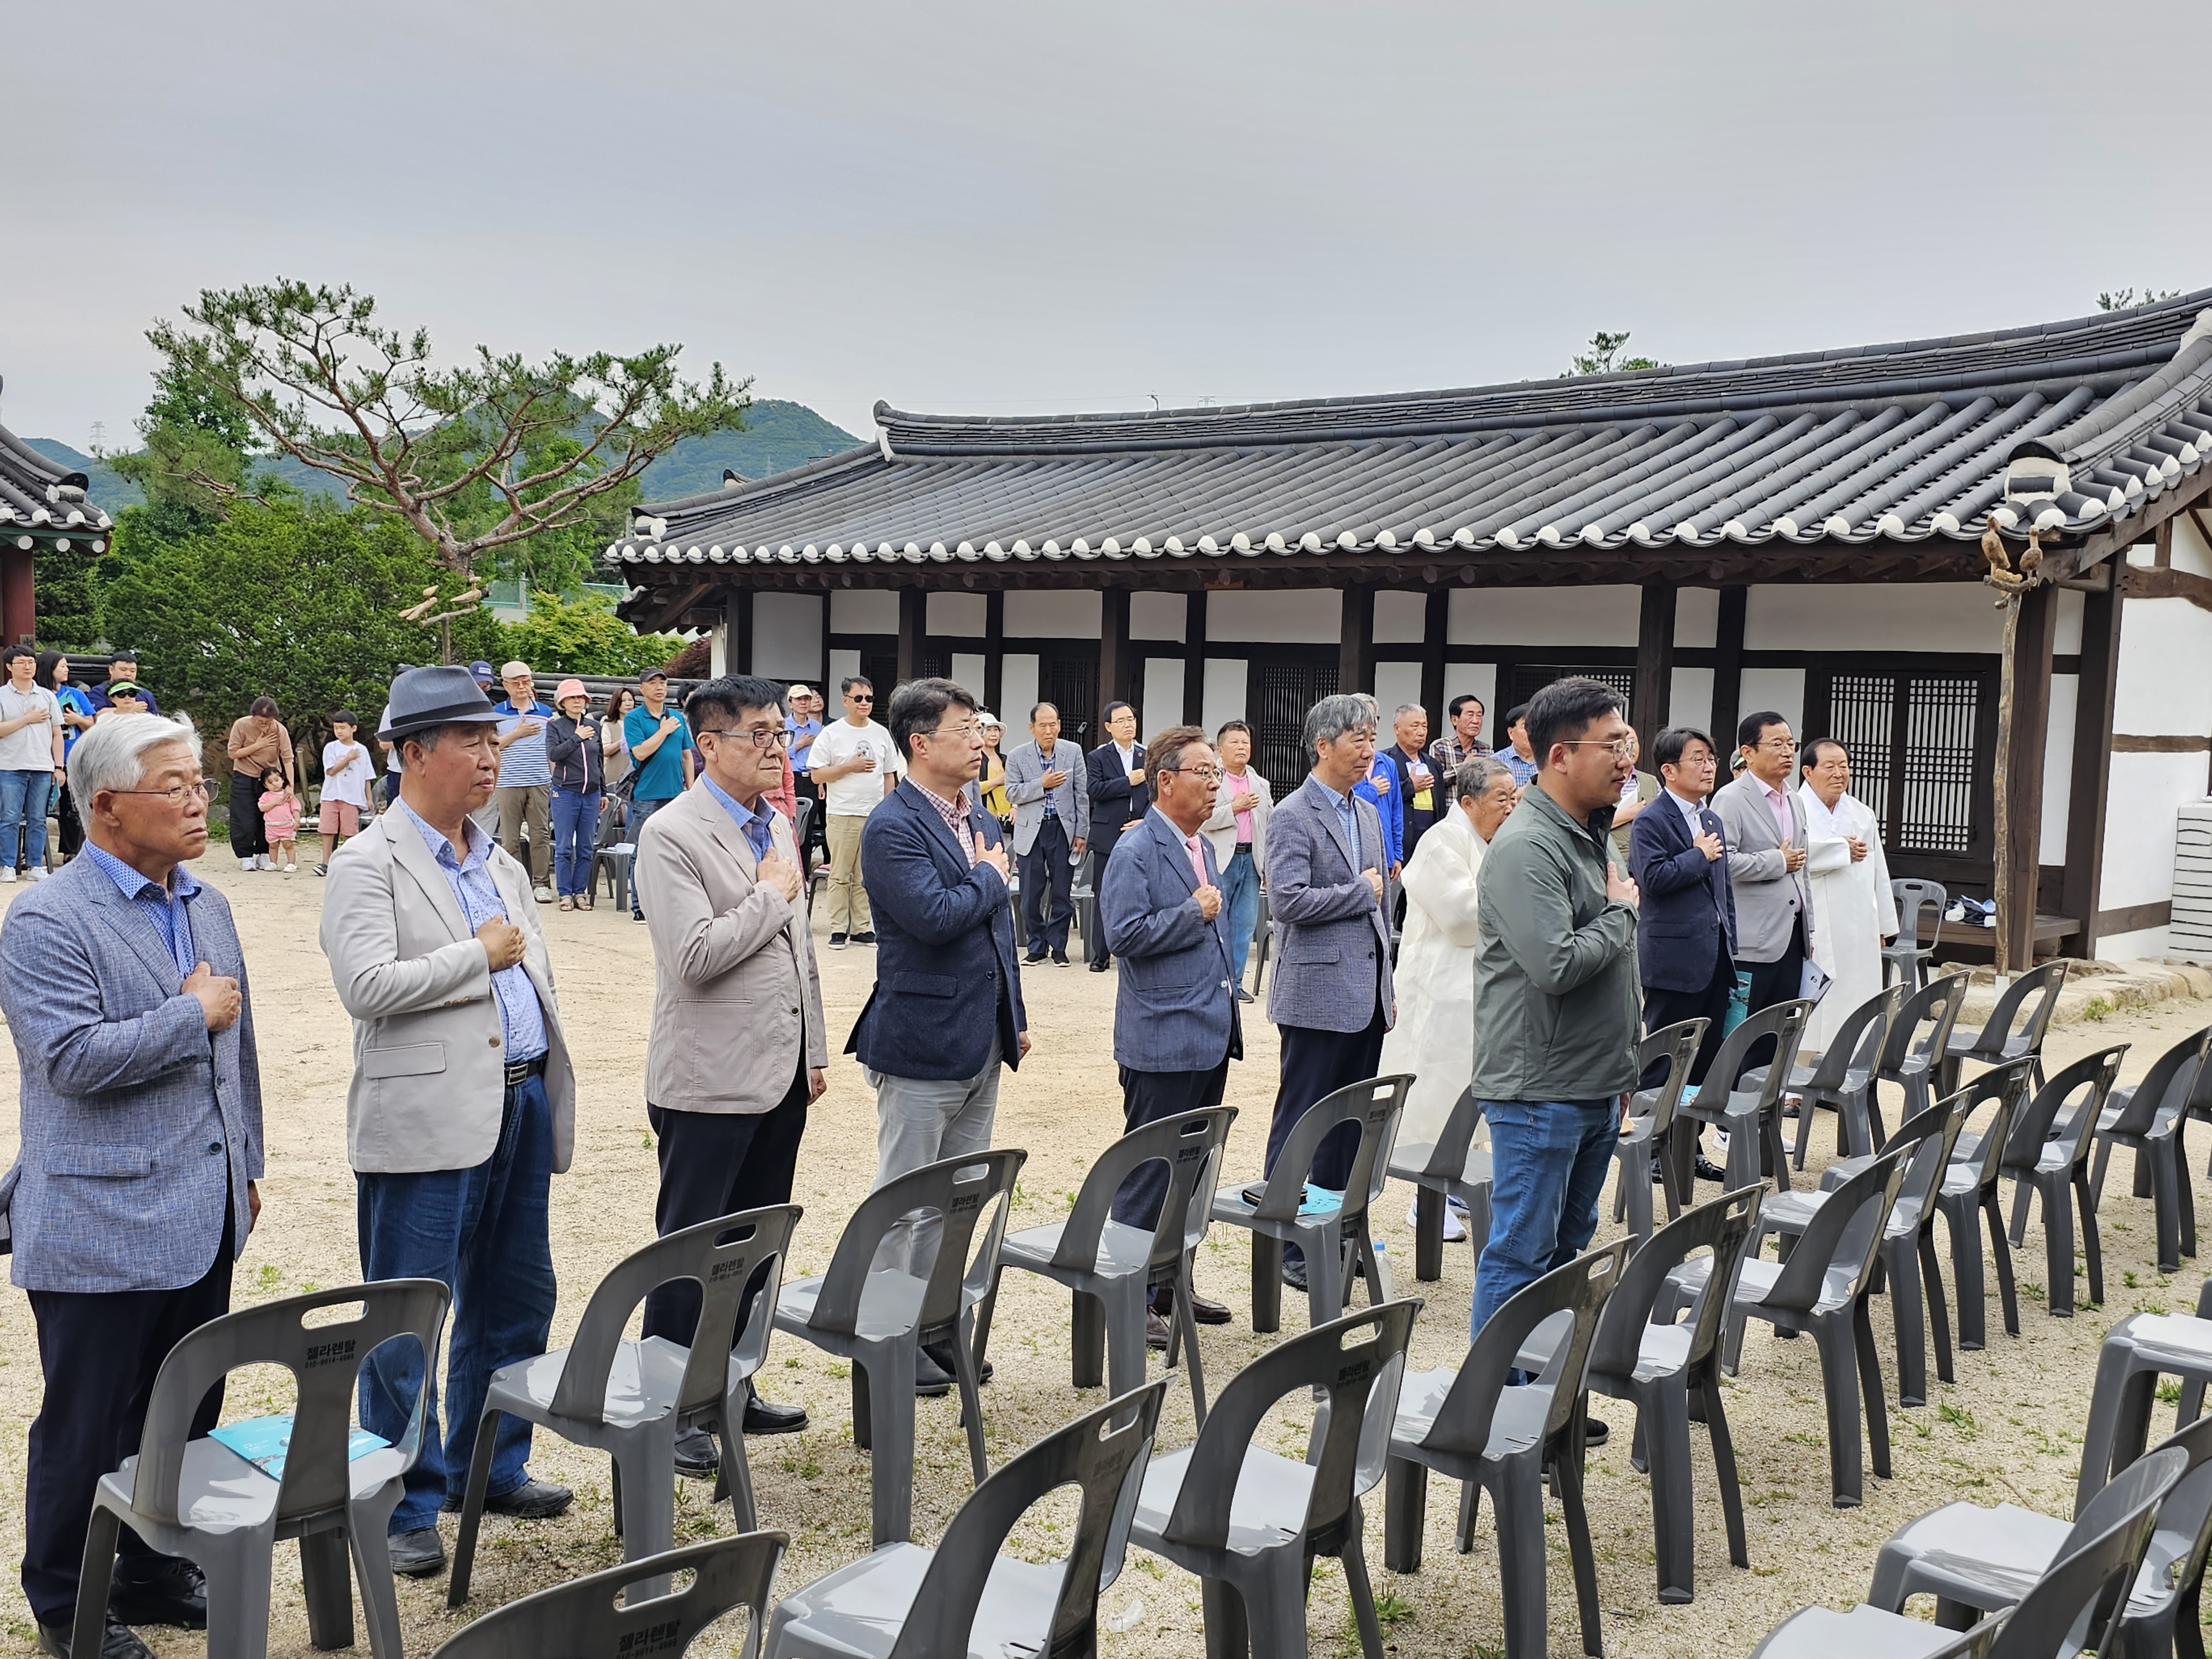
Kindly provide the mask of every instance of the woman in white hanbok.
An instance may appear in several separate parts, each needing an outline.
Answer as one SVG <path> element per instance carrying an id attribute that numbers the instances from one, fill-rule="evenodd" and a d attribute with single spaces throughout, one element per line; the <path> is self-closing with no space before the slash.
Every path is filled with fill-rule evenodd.
<path id="1" fill-rule="evenodd" d="M 1473 1075 L 1473 972 L 1480 934 L 1477 918 L 1479 872 L 1486 845 L 1519 797 L 1511 775 L 1502 763 L 1489 757 L 1469 757 L 1448 781 L 1455 804 L 1425 832 L 1401 875 L 1407 905 L 1394 979 L 1398 1015 L 1381 1051 L 1380 1074 L 1410 1073 L 1416 1078 L 1407 1098 L 1399 1133 L 1401 1142 L 1433 1141 Z M 1453 1242 L 1466 1237 L 1459 1210 L 1447 1210 L 1444 1237 Z M 1487 1142 L 1486 1127 L 1478 1126 L 1474 1145 Z"/>
<path id="2" fill-rule="evenodd" d="M 1851 778 L 1848 751 L 1834 740 L 1815 739 L 1800 754 L 1801 788 L 1807 823 L 1807 863 L 1817 923 L 1813 939 L 1813 959 L 1833 981 L 1809 1019 L 1803 1046 L 1808 1052 L 1823 1051 L 1848 1014 L 1880 993 L 1884 982 L 1882 945 L 1897 933 L 1899 923 L 1878 823 L 1871 811 L 1848 793 Z"/>

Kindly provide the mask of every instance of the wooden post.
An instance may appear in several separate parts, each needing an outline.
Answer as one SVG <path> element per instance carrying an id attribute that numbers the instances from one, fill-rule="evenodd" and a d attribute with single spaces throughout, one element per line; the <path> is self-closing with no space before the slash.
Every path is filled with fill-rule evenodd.
<path id="1" fill-rule="evenodd" d="M 1208 608 L 1209 602 L 1206 590 L 1201 588 L 1188 596 L 1185 629 L 1183 694 L 1182 716 L 1184 724 L 1197 725 L 1202 723 Z"/>
<path id="2" fill-rule="evenodd" d="M 1652 582 L 1642 586 L 1638 641 L 1631 718 L 1643 738 L 1641 768 L 1656 775 L 1656 763 L 1652 756 L 1653 739 L 1669 722 L 1678 588 L 1670 582 Z"/>
<path id="3" fill-rule="evenodd" d="M 1104 732 L 1104 709 L 1109 703 L 1133 700 L 1132 647 L 1130 639 L 1130 590 L 1125 587 L 1106 587 L 1102 592 L 1100 652 L 1097 685 L 1098 705 L 1090 713 L 1096 722 L 1094 732 Z"/>
<path id="4" fill-rule="evenodd" d="M 1012 730 L 1019 731 L 1027 721 L 1015 722 L 1008 718 L 1008 712 L 999 707 L 1003 699 L 1003 678 L 1005 606 L 1004 590 L 994 590 L 987 594 L 985 672 L 983 695 L 987 705 Z"/>
<path id="5" fill-rule="evenodd" d="M 1441 584 L 1428 590 L 1425 598 L 1420 697 L 1432 738 L 1448 735 L 1450 727 L 1445 708 L 1445 680 L 1449 589 Z"/>
<path id="6" fill-rule="evenodd" d="M 35 550 L 10 546 L 0 552 L 0 633 L 9 644 L 28 644 L 35 642 L 37 629 L 35 601 Z"/>
<path id="7" fill-rule="evenodd" d="M 726 672 L 732 674 L 751 674 L 754 657 L 754 592 L 750 586 L 738 589 L 729 596 L 725 604 L 725 651 Z"/>
<path id="8" fill-rule="evenodd" d="M 2056 620 L 2055 588 L 2037 586 L 2005 599 L 1997 744 L 1993 782 L 1995 808 L 1994 895 L 1996 908 L 1996 969 L 2001 975 L 2021 974 L 2033 966 L 2039 866 L 2042 773 L 2048 729 L 2051 656 Z"/>
<path id="9" fill-rule="evenodd" d="M 1375 587 L 1372 584 L 1355 582 L 1343 589 L 1341 637 L 1338 685 L 1339 692 L 1371 692 L 1374 676 L 1373 619 Z"/>
<path id="10" fill-rule="evenodd" d="M 899 611 L 896 655 L 896 678 L 901 684 L 917 678 L 926 623 L 927 591 L 920 587 L 905 587 L 898 590 Z M 884 695 L 878 687 L 879 696 Z"/>
<path id="11" fill-rule="evenodd" d="M 2063 911 L 2081 923 L 2076 948 L 2083 957 L 2094 957 L 2110 780 L 2110 762 L 2126 562 L 2124 553 L 2109 560 L 2109 586 L 2085 595 L 2069 802 Z"/>
<path id="12" fill-rule="evenodd" d="M 1711 733 L 1721 756 L 1723 775 L 1726 775 L 1729 759 L 1736 751 L 1735 730 L 1741 714 L 1742 657 L 1745 645 L 1747 589 L 1741 585 L 1719 589 L 1714 664 Z"/>

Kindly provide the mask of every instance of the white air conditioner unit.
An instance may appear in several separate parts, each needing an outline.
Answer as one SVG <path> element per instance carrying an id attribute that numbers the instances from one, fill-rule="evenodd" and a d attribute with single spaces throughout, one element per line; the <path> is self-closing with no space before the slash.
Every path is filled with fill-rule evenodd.
<path id="1" fill-rule="evenodd" d="M 2171 921 L 2168 932 L 2168 954 L 2197 964 L 2212 966 L 2212 799 L 2184 805 L 2179 813 Z"/>

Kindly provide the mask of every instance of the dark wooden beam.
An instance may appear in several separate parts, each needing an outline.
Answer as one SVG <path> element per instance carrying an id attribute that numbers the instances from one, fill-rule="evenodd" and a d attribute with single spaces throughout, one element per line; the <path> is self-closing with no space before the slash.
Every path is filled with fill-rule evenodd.
<path id="1" fill-rule="evenodd" d="M 896 656 L 896 677 L 901 684 L 917 678 L 926 625 L 927 590 L 917 586 L 897 589 L 899 607 Z"/>
<path id="2" fill-rule="evenodd" d="M 1431 737 L 1443 735 L 1449 726 L 1444 708 L 1446 656 L 1449 595 L 1449 588 L 1436 584 L 1425 594 L 1420 700 L 1427 716 Z"/>
<path id="3" fill-rule="evenodd" d="M 2134 753 L 2184 754 L 2204 752 L 2212 749 L 2212 737 L 2192 734 L 2169 734 L 2150 735 L 2112 734 L 2109 741 L 2112 753 Z"/>
<path id="4" fill-rule="evenodd" d="M 833 595 L 825 588 L 821 593 L 818 664 L 823 680 L 820 688 L 825 712 L 841 708 L 840 694 L 834 691 L 830 683 L 831 671 L 830 646 Z"/>
<path id="5" fill-rule="evenodd" d="M 1646 583 L 1641 589 L 1637 663 L 1632 702 L 1632 718 L 1644 735 L 1642 767 L 1656 775 L 1651 740 L 1669 721 L 1678 587 L 1669 583 Z"/>
<path id="6" fill-rule="evenodd" d="M 1374 665 L 1373 620 L 1375 588 L 1370 583 L 1354 582 L 1344 586 L 1342 599 L 1339 690 L 1363 692 L 1371 690 Z"/>
<path id="7" fill-rule="evenodd" d="M 34 643 L 37 633 L 34 567 L 35 550 L 9 546 L 0 553 L 0 635 L 9 645 Z"/>
<path id="8" fill-rule="evenodd" d="M 1712 734 L 1715 742 L 1723 757 L 1732 755 L 1735 749 L 1735 728 L 1740 716 L 1747 589 L 1741 586 L 1724 586 L 1719 591 L 1716 639 L 1713 656 Z"/>
<path id="9" fill-rule="evenodd" d="M 725 659 L 728 673 L 750 675 L 754 652 L 754 594 L 751 587 L 737 588 L 726 603 L 726 640 Z"/>
<path id="10" fill-rule="evenodd" d="M 2057 608 L 2055 591 L 2040 584 L 2021 594 L 2011 670 L 2011 702 L 2008 751 L 1998 758 L 1998 774 L 2006 794 L 2007 835 L 2002 838 L 1998 854 L 2005 860 L 2012 902 L 2000 911 L 2000 972 L 2020 973 L 2032 968 L 2045 759 L 2049 726 L 2052 658 Z"/>
<path id="11" fill-rule="evenodd" d="M 2101 562 L 2154 537 L 2160 527 L 2175 517 L 2204 502 L 2212 493 L 2212 469 L 2185 482 L 2118 525 L 2087 538 L 2080 545 L 2045 553 L 2041 573 L 2045 581 L 2060 580 L 2081 574 Z"/>
<path id="12" fill-rule="evenodd" d="M 1199 725 L 1203 720 L 1204 679 L 1207 642 L 1208 593 L 1202 588 L 1188 595 L 1185 627 L 1182 717 L 1184 724 Z"/>
<path id="13" fill-rule="evenodd" d="M 2172 919 L 2172 901 L 2161 900 L 2135 906 L 2100 912 L 2096 918 L 2097 930 L 2101 935 L 2112 936 L 2169 925 Z"/>
<path id="14" fill-rule="evenodd" d="M 2147 568 L 2128 566 L 2124 578 L 2125 588 L 2131 596 L 2141 599 L 2181 598 L 2202 609 L 2212 611 L 2212 578 L 2172 567 Z"/>
<path id="15" fill-rule="evenodd" d="M 987 594 L 985 682 L 982 692 L 988 708 L 1006 722 L 1008 715 L 1000 706 L 1003 699 L 1003 655 L 1005 598 L 1004 590 L 993 590 Z"/>
<path id="16" fill-rule="evenodd" d="M 1130 634 L 1130 592 L 1127 587 L 1107 587 L 1101 592 L 1102 611 L 1098 682 L 1098 708 L 1093 711 L 1097 732 L 1104 730 L 1104 708 L 1111 702 L 1131 700 L 1133 680 Z"/>
<path id="17" fill-rule="evenodd" d="M 2060 911 L 2082 921 L 2081 955 L 2094 958 L 2097 942 L 2110 778 L 2110 761 L 2124 583 L 2108 583 L 2105 591 L 2085 595 L 2069 797 L 2066 851 Z"/>

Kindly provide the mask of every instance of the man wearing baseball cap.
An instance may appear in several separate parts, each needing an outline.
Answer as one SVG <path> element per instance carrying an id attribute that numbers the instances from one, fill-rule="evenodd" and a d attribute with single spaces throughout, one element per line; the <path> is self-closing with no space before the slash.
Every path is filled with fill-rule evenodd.
<path id="1" fill-rule="evenodd" d="M 669 680 L 663 668 L 647 669 L 639 680 L 642 706 L 632 708 L 623 719 L 623 738 L 635 768 L 630 812 L 626 828 L 628 839 L 635 842 L 645 821 L 655 811 L 688 790 L 695 777 L 696 754 L 690 731 L 682 713 L 665 707 Z M 638 889 L 632 884 L 633 920 L 645 921 Z"/>
<path id="2" fill-rule="evenodd" d="M 460 1507 L 490 1373 L 544 1353 L 557 1294 L 547 1231 L 550 1175 L 568 1168 L 574 1145 L 574 1081 L 547 953 L 525 872 L 469 815 L 489 799 L 499 777 L 499 716 L 466 670 L 429 666 L 398 677 L 380 737 L 404 752 L 398 801 L 332 857 L 319 934 L 340 999 L 355 1022 L 356 1067 L 348 1097 L 348 1154 L 356 1178 L 363 1279 L 434 1278 L 453 1291 L 443 1436 L 434 1383 L 418 1355 L 393 1344 L 369 1361 L 362 1384 L 361 1424 L 395 1443 L 404 1437 L 417 1391 L 431 1388 L 422 1450 L 389 1525 L 392 1568 L 410 1577 L 433 1575 L 446 1565 L 435 1521 L 442 1506 Z M 551 1517 L 569 1506 L 569 1491 L 529 1477 L 530 1425 L 512 1415 L 502 1419 L 490 1463 L 488 1509 L 524 1519 Z"/>

